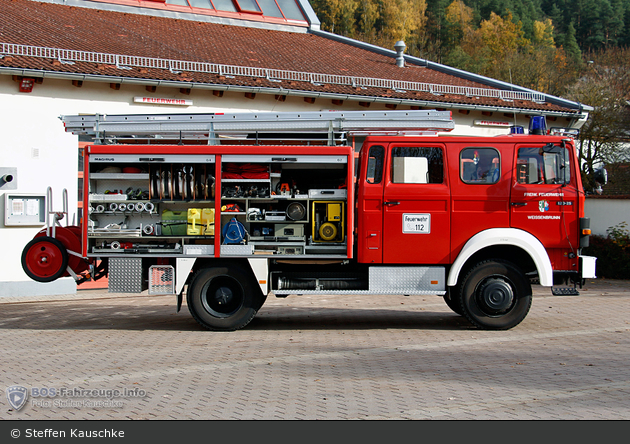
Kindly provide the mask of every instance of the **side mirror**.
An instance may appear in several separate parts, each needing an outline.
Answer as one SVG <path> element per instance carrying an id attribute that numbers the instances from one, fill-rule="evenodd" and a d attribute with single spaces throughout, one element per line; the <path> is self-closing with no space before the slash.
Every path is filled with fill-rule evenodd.
<path id="1" fill-rule="evenodd" d="M 603 186 L 607 184 L 608 178 L 607 171 L 603 166 L 595 170 L 594 175 L 594 180 Z"/>

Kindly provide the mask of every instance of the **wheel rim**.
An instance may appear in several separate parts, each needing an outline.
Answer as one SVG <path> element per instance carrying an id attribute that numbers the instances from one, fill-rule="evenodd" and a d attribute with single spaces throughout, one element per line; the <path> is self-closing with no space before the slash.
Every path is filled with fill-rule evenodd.
<path id="1" fill-rule="evenodd" d="M 231 277 L 227 276 L 218 276 L 213 279 L 204 285 L 201 292 L 201 299 L 204 309 L 210 314 L 216 317 L 225 318 L 230 316 L 238 311 L 243 306 L 244 300 L 244 292 L 242 287 L 238 281 Z"/>
<path id="2" fill-rule="evenodd" d="M 42 278 L 47 278 L 56 274 L 62 269 L 64 262 L 64 253 L 54 244 L 47 241 L 40 241 L 33 245 L 28 251 L 26 255 L 26 263 L 30 271 L 35 275 Z"/>
<path id="3" fill-rule="evenodd" d="M 77 237 L 76 227 L 55 227 L 55 234 L 54 238 L 60 241 L 67 251 L 80 252 L 81 250 L 80 232 Z M 75 273 L 79 273 L 87 269 L 87 264 L 80 257 L 73 255 L 69 255 L 68 261 L 68 265 Z M 46 236 L 46 230 L 44 229 L 37 234 L 34 238 Z M 70 276 L 66 271 L 63 276 Z"/>
<path id="4" fill-rule="evenodd" d="M 510 311 L 514 305 L 516 300 L 513 287 L 510 283 L 503 278 L 495 277 L 490 277 L 483 280 L 478 287 L 476 293 L 476 299 L 479 309 L 488 316 L 500 316 Z"/>

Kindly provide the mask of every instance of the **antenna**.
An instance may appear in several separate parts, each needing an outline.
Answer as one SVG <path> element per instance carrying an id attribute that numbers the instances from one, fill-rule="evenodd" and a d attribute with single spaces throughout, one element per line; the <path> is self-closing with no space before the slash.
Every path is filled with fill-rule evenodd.
<path id="1" fill-rule="evenodd" d="M 509 68 L 510 84 L 510 88 L 513 92 L 513 82 L 512 77 L 511 68 Z M 516 116 L 516 112 L 514 110 L 513 112 L 514 126 L 517 126 Z"/>

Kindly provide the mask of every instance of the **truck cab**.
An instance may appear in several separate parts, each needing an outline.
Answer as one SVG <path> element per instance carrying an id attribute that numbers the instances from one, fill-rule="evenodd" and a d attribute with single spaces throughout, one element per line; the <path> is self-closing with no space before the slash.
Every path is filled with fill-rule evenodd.
<path id="1" fill-rule="evenodd" d="M 357 181 L 357 259 L 359 263 L 380 264 L 426 264 L 443 265 L 448 274 L 445 299 L 456 312 L 469 313 L 473 307 L 462 307 L 462 301 L 480 301 L 482 316 L 492 320 L 493 325 L 501 325 L 497 320 L 519 299 L 514 292 L 517 286 L 508 276 L 497 277 L 498 269 L 511 270 L 526 290 L 532 280 L 547 286 L 570 281 L 580 284 L 585 268 L 589 278 L 594 267 L 594 258 L 580 257 L 580 248 L 588 245 L 588 219 L 584 218 L 584 198 L 573 140 L 557 136 L 535 136 L 507 135 L 493 138 L 466 137 L 366 138 L 360 154 Z M 476 276 L 478 267 L 492 270 L 487 282 L 483 279 L 474 286 L 475 296 L 465 294 L 470 275 Z M 486 322 L 473 319 L 477 324 Z"/>

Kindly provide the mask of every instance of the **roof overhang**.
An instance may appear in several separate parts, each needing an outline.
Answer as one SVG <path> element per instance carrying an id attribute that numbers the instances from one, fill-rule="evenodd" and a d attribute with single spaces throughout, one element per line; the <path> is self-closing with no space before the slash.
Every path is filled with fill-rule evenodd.
<path id="1" fill-rule="evenodd" d="M 542 93 L 523 87 L 462 70 L 408 55 L 404 55 L 405 62 L 409 63 L 468 80 L 476 82 L 495 88 L 506 91 L 514 91 L 537 94 L 543 94 L 545 102 L 572 109 L 580 113 L 583 111 L 594 111 L 593 107 L 551 95 Z M 391 57 L 396 60 L 397 55 L 395 51 L 342 36 L 319 30 L 309 30 L 310 33 L 326 38 Z"/>
<path id="2" fill-rule="evenodd" d="M 552 110 L 543 111 L 539 110 L 504 106 L 491 106 L 479 104 L 471 104 L 397 98 L 382 97 L 356 94 L 345 94 L 302 90 L 280 87 L 274 88 L 259 86 L 248 86 L 213 83 L 203 83 L 184 81 L 163 80 L 102 75 L 97 75 L 5 67 L 0 67 L 0 75 L 7 75 L 47 79 L 89 81 L 105 83 L 114 83 L 147 86 L 154 86 L 203 90 L 210 90 L 265 94 L 354 101 L 414 106 L 442 109 L 473 110 L 509 113 L 522 115 L 541 114 L 550 116 L 565 117 L 579 120 L 587 118 L 587 113 L 564 112 Z"/>

